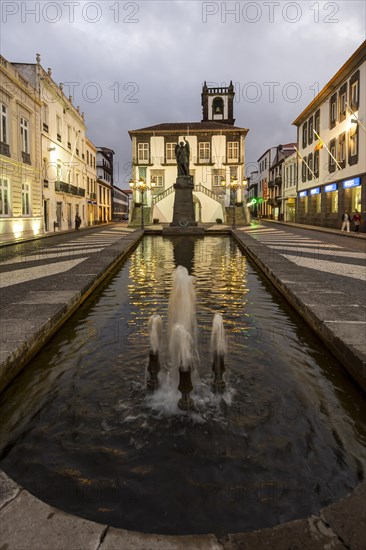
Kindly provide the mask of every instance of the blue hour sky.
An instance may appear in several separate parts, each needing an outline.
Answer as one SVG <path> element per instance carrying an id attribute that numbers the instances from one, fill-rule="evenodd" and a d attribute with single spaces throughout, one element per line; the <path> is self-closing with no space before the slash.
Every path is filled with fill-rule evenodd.
<path id="1" fill-rule="evenodd" d="M 110 147 L 115 151 L 117 168 L 116 185 L 127 189 L 131 171 L 131 144 L 127 131 L 164 122 L 200 121 L 202 117 L 201 94 L 203 82 L 213 85 L 228 85 L 231 79 L 235 87 L 234 115 L 238 126 L 249 128 L 246 144 L 247 172 L 255 169 L 256 160 L 268 147 L 297 140 L 292 122 L 365 39 L 366 8 L 364 1 L 247 1 L 219 2 L 137 0 L 133 1 L 3 1 L 1 5 L 1 53 L 9 61 L 35 63 L 36 52 L 41 55 L 41 64 L 46 69 L 51 66 L 54 81 L 64 83 L 64 93 L 73 95 L 75 104 L 85 113 L 88 136 L 95 145 Z"/>

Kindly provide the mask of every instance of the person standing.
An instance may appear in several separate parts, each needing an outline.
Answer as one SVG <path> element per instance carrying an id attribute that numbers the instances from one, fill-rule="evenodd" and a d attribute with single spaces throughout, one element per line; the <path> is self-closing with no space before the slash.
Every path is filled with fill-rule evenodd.
<path id="1" fill-rule="evenodd" d="M 359 230 L 361 221 L 361 216 L 357 209 L 355 209 L 355 213 L 353 217 L 353 221 L 355 225 L 355 233 L 359 234 Z"/>
<path id="2" fill-rule="evenodd" d="M 346 228 L 348 233 L 349 231 L 350 233 L 350 225 L 351 217 L 348 211 L 346 211 L 342 216 L 342 224 L 341 231 L 344 231 Z"/>

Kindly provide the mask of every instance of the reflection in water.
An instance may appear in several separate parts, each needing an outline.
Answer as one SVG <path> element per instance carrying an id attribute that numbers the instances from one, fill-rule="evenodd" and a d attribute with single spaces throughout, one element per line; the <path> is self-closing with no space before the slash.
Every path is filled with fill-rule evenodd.
<path id="1" fill-rule="evenodd" d="M 1 464 L 5 471 L 42 499 L 65 510 L 97 521 L 130 529 L 161 533 L 226 533 L 264 527 L 311 514 L 347 493 L 365 476 L 366 408 L 363 398 L 333 358 L 281 298 L 269 288 L 230 239 L 216 237 L 186 241 L 147 237 L 110 281 L 76 313 L 0 398 L 2 425 L 0 431 Z M 197 409 L 191 414 L 183 413 L 159 391 L 150 396 L 144 391 L 149 349 L 148 319 L 154 314 L 161 315 L 166 330 L 169 293 L 177 261 L 189 268 L 196 282 L 198 338 L 200 358 L 199 377 L 192 395 Z M 222 397 L 212 393 L 210 341 L 213 314 L 222 313 L 227 337 L 227 388 Z M 162 371 L 169 368 L 166 337 L 161 348 Z"/>

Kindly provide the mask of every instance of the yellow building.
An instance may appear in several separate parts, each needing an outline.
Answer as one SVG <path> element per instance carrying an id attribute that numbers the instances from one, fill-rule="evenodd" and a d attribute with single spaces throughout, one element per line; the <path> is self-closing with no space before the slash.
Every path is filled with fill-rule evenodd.
<path id="1" fill-rule="evenodd" d="M 90 140 L 86 137 L 86 177 L 87 181 L 86 188 L 87 216 L 85 221 L 86 225 L 93 225 L 97 222 L 98 218 L 97 203 L 97 194 L 96 171 L 96 157 L 97 153 L 96 148 Z"/>
<path id="2" fill-rule="evenodd" d="M 41 169 L 41 136 L 40 132 L 41 116 L 41 100 L 38 92 L 5 57 L 0 56 L 0 104 L 1 109 L 0 164 L 0 228 L 1 238 L 3 242 L 30 237 L 43 232 Z"/>

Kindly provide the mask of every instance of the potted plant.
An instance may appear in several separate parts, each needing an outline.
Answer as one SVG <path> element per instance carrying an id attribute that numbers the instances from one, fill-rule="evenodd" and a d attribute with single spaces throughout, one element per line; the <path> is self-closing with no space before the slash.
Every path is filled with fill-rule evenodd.
<path id="1" fill-rule="evenodd" d="M 158 224 L 159 222 L 159 218 L 153 218 L 153 224 Z"/>
<path id="2" fill-rule="evenodd" d="M 216 223 L 218 224 L 222 224 L 222 219 L 220 218 L 216 218 Z"/>

